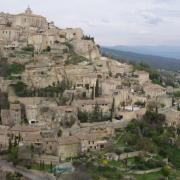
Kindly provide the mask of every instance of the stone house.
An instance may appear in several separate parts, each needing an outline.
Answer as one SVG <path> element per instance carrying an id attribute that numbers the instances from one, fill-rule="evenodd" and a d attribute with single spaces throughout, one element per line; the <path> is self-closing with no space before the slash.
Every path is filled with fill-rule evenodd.
<path id="1" fill-rule="evenodd" d="M 69 41 L 73 40 L 74 39 L 81 40 L 83 37 L 83 33 L 82 29 L 78 28 L 68 28 L 64 30 L 63 29 L 63 33 L 64 31 L 66 35 L 66 39 Z M 61 33 L 62 34 L 62 30 Z"/>
<path id="2" fill-rule="evenodd" d="M 35 133 L 29 132 L 31 133 L 27 133 L 23 136 L 21 144 L 27 146 L 31 146 L 32 144 L 35 150 L 40 152 L 44 154 L 51 155 L 56 155 L 57 153 L 57 139 L 54 137 L 42 137 L 41 133 Z"/>
<path id="3" fill-rule="evenodd" d="M 80 140 L 81 144 L 81 152 L 83 153 L 88 152 L 94 150 L 99 150 L 104 149 L 105 145 L 107 144 L 107 140 L 103 140 L 103 138 L 99 135 L 101 134 L 95 133 L 97 134 L 93 133 L 94 134 L 90 133 L 92 134 L 88 133 L 86 134 L 78 133 L 80 134 L 76 134 L 76 138 L 77 136 Z"/>
<path id="4" fill-rule="evenodd" d="M 171 108 L 167 108 L 164 110 L 160 111 L 160 113 L 164 114 L 166 117 L 167 123 L 170 125 L 175 125 L 179 127 L 180 127 L 180 111 L 176 111 L 178 110 Z"/>
<path id="5" fill-rule="evenodd" d="M 53 44 L 49 47 L 51 47 L 51 53 L 53 54 L 62 55 L 64 53 L 68 52 L 68 50 L 67 46 L 63 45 L 64 44 L 60 44 L 54 43 L 56 44 Z"/>
<path id="6" fill-rule="evenodd" d="M 19 136 L 19 134 L 20 134 L 22 138 L 30 136 L 29 137 L 33 136 L 32 135 L 36 136 L 37 134 L 37 137 L 40 133 L 42 131 L 38 128 L 33 127 L 29 126 L 16 126 L 12 127 L 11 129 L 9 129 L 8 133 L 11 134 L 13 134 L 15 136 Z"/>
<path id="7" fill-rule="evenodd" d="M 55 155 L 57 154 L 57 139 L 53 137 L 49 138 L 44 138 L 42 139 L 44 150 L 46 154 Z"/>
<path id="8" fill-rule="evenodd" d="M 123 76 L 125 74 L 127 74 L 131 72 L 132 70 L 132 66 L 127 64 L 123 63 L 110 59 L 108 59 L 108 63 L 109 71 L 111 72 L 111 76 L 115 77 L 116 78 Z"/>
<path id="9" fill-rule="evenodd" d="M 21 29 L 17 27 L 9 27 L 3 26 L 5 27 L 1 27 L 0 30 L 0 36 L 6 43 L 16 41 L 18 41 L 20 37 Z"/>
<path id="10" fill-rule="evenodd" d="M 159 85 L 155 84 L 147 83 L 149 84 L 144 85 L 143 88 L 146 95 L 152 97 L 150 98 L 161 96 L 166 94 L 166 89 L 163 87 Z"/>
<path id="11" fill-rule="evenodd" d="M 33 45 L 33 48 L 34 46 L 36 52 L 40 52 L 47 49 L 47 47 L 49 47 L 53 50 L 50 52 L 54 53 L 53 52 L 57 53 L 57 49 L 61 55 L 64 51 L 65 48 L 67 51 L 67 47 L 63 45 L 59 45 L 54 43 L 59 40 L 59 39 L 55 33 L 55 35 L 51 34 L 43 33 L 38 33 L 36 32 L 32 34 L 28 37 L 28 43 L 29 45 Z"/>
<path id="12" fill-rule="evenodd" d="M 160 102 L 160 105 L 163 105 L 165 107 L 171 107 L 172 105 L 172 98 L 167 96 L 168 95 L 164 95 L 162 96 L 158 96 L 156 100 L 159 104 Z"/>
<path id="13" fill-rule="evenodd" d="M 81 151 L 81 147 L 80 140 L 77 138 L 73 136 L 69 136 L 67 137 L 63 137 L 59 138 L 57 146 L 57 154 L 59 157 L 59 159 L 63 161 L 67 159 L 68 158 L 70 158 L 75 157 L 79 155 Z"/>
<path id="14" fill-rule="evenodd" d="M 112 103 L 113 102 L 108 99 L 104 98 L 97 98 L 93 100 L 92 99 L 84 100 L 77 100 L 73 102 L 73 103 L 76 108 L 80 108 L 80 109 L 85 111 L 90 112 L 94 109 L 95 105 L 97 104 L 103 112 L 108 113 L 111 107 Z"/>
<path id="15" fill-rule="evenodd" d="M 2 77 L 0 77 L 0 90 L 3 92 L 7 92 L 8 88 L 12 81 L 11 80 L 7 80 Z"/>
<path id="16" fill-rule="evenodd" d="M 8 134 L 8 127 L 6 126 L 0 126 L 0 151 L 5 150 L 7 150 L 9 145 Z"/>
<path id="17" fill-rule="evenodd" d="M 25 107 L 26 117 L 29 123 L 30 124 L 34 124 L 38 123 L 38 118 L 37 120 L 38 114 L 38 106 L 36 104 L 32 105 L 27 104 L 26 106 L 25 104 Z"/>
<path id="18" fill-rule="evenodd" d="M 136 119 L 137 117 L 137 119 L 143 116 L 146 112 L 146 108 L 141 108 L 141 109 L 134 111 L 125 111 L 117 112 L 117 116 L 122 116 L 122 117 L 125 123 L 126 121 L 127 123 L 133 119 Z"/>
<path id="19" fill-rule="evenodd" d="M 16 124 L 16 125 L 21 123 L 22 119 L 21 104 L 19 103 L 11 103 L 10 106 L 10 118 L 13 123 Z"/>
<path id="20" fill-rule="evenodd" d="M 113 136 L 115 132 L 114 129 L 114 128 L 111 124 L 110 122 L 96 122 L 92 123 L 80 123 L 80 133 L 84 132 L 83 133 L 97 134 L 101 137 L 104 138 L 108 138 Z"/>
<path id="21" fill-rule="evenodd" d="M 36 133 L 28 132 L 24 133 L 23 131 L 23 136 L 22 140 L 20 144 L 23 146 L 29 146 L 29 148 L 32 144 L 34 148 L 37 152 L 37 150 L 42 153 L 46 151 L 43 150 L 45 149 L 44 146 L 43 139 L 41 135 L 39 134 L 41 133 Z"/>
<path id="22" fill-rule="evenodd" d="M 141 85 L 142 85 L 148 82 L 149 80 L 149 73 L 145 71 L 135 71 L 134 73 L 134 77 L 135 75 L 137 77 L 140 84 Z"/>
<path id="23" fill-rule="evenodd" d="M 65 117 L 67 120 L 71 117 L 76 117 L 77 116 L 77 112 L 75 108 L 72 106 L 58 106 L 56 107 L 55 108 L 56 114 L 56 118 L 60 120 L 59 121 L 63 120 Z"/>
<path id="24" fill-rule="evenodd" d="M 2 125 L 9 126 L 11 126 L 15 123 L 11 120 L 10 111 L 11 110 L 5 109 L 1 109 L 1 117 Z"/>
<path id="25" fill-rule="evenodd" d="M 102 95 L 112 95 L 113 91 L 117 89 L 115 88 L 122 83 L 113 79 L 107 79 L 101 82 Z"/>
<path id="26" fill-rule="evenodd" d="M 122 103 L 127 104 L 131 104 L 133 98 L 132 97 L 132 92 L 131 94 L 130 89 L 125 88 L 123 89 L 118 89 L 113 91 L 113 96 L 115 100 L 115 107 L 117 108 L 122 106 Z"/>

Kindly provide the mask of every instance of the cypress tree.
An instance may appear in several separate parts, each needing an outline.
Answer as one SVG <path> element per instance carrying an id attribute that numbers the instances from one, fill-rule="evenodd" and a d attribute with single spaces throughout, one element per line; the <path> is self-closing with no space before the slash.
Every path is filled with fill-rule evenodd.
<path id="1" fill-rule="evenodd" d="M 95 97 L 99 97 L 100 95 L 99 81 L 97 78 L 96 82 L 95 91 Z"/>
<path id="2" fill-rule="evenodd" d="M 115 100 L 113 96 L 113 100 L 111 110 L 111 114 L 110 119 L 112 123 L 112 121 L 115 108 Z"/>

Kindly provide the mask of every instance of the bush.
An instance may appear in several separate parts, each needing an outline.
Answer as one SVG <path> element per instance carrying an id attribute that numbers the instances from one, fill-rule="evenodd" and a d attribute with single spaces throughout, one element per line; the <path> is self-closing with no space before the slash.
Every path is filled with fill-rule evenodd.
<path id="1" fill-rule="evenodd" d="M 34 47 L 30 45 L 26 46 L 28 47 L 23 47 L 22 50 L 24 51 L 28 51 L 33 52 L 34 51 Z"/>

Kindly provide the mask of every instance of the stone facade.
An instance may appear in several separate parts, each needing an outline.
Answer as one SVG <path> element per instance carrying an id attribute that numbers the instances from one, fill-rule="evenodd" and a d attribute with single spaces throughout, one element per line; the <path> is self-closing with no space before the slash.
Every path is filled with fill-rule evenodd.
<path id="1" fill-rule="evenodd" d="M 21 108 L 21 104 L 19 103 L 11 103 L 10 106 L 10 118 L 14 125 L 15 124 L 20 124 L 22 120 Z"/>
<path id="2" fill-rule="evenodd" d="M 60 138 L 59 141 L 58 146 L 57 153 L 61 161 L 68 159 L 67 158 L 75 157 L 79 154 L 80 154 L 81 149 L 80 146 L 80 141 L 79 139 L 75 137 L 70 136 L 68 137 Z"/>
<path id="3" fill-rule="evenodd" d="M 145 94 L 151 97 L 151 98 L 161 96 L 166 94 L 166 89 L 159 85 L 155 84 L 147 83 L 149 84 L 144 85 L 143 88 L 145 92 Z"/>
<path id="4" fill-rule="evenodd" d="M 2 109 L 1 112 L 1 117 L 2 125 L 8 126 L 12 126 L 14 124 L 12 120 L 11 121 L 10 111 L 5 109 Z"/>
<path id="5" fill-rule="evenodd" d="M 149 73 L 144 71 L 137 71 L 134 73 L 135 77 L 136 75 L 138 79 L 140 84 L 142 85 L 148 82 L 149 80 Z"/>
<path id="6" fill-rule="evenodd" d="M 39 15 L 37 15 L 33 14 L 32 10 L 28 7 L 24 13 L 22 13 L 18 14 L 13 17 L 14 18 L 13 22 L 13 26 L 31 27 L 45 28 L 43 27 L 45 27 L 47 23 L 46 18 Z"/>
<path id="7" fill-rule="evenodd" d="M 29 123 L 30 124 L 34 124 L 38 123 L 38 118 L 37 120 L 38 113 L 38 109 L 37 105 L 26 105 L 25 107 L 26 113 L 26 117 Z"/>

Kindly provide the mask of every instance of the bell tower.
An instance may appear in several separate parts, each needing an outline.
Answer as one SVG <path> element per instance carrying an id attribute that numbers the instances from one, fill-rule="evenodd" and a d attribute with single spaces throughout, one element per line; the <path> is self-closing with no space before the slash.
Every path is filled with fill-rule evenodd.
<path id="1" fill-rule="evenodd" d="M 29 5 L 25 12 L 27 14 L 32 14 L 32 11 Z"/>

